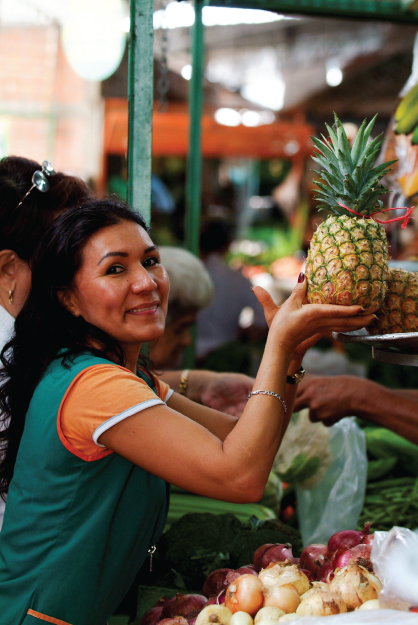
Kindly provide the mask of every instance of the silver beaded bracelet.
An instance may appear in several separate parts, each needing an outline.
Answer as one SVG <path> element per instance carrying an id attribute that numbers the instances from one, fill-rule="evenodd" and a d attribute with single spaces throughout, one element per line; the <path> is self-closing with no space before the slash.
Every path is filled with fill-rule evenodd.
<path id="1" fill-rule="evenodd" d="M 282 404 L 284 409 L 285 414 L 287 411 L 287 406 L 285 400 L 278 394 L 274 392 L 266 390 L 257 390 L 249 393 L 247 400 L 249 400 L 251 396 L 261 394 L 272 396 L 279 400 Z"/>

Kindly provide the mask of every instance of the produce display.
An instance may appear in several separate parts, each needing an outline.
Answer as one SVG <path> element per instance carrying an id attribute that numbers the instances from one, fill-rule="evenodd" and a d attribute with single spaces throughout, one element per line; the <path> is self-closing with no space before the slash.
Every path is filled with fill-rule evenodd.
<path id="1" fill-rule="evenodd" d="M 237 569 L 221 568 L 213 571 L 207 576 L 200 594 L 177 594 L 171 598 L 161 597 L 155 606 L 143 615 L 141 625 L 268 625 L 299 620 L 308 615 L 326 616 L 344 613 L 359 609 L 379 609 L 378 597 L 383 585 L 374 572 L 370 558 L 373 539 L 368 523 L 362 531 L 346 530 L 332 535 L 327 545 L 310 545 L 303 550 L 299 558 L 294 557 L 291 544 L 263 544 L 254 551 L 251 563 Z"/>
<path id="2" fill-rule="evenodd" d="M 374 220 L 362 216 L 370 216 L 382 209 L 383 204 L 378 198 L 389 190 L 378 183 L 388 172 L 394 161 L 389 161 L 373 168 L 383 140 L 381 135 L 368 142 L 376 118 L 368 124 L 364 120 L 358 132 L 352 148 L 340 121 L 336 115 L 334 129 L 327 125 L 330 141 L 323 136 L 322 140 L 312 137 L 317 153 L 312 159 L 323 168 L 316 172 L 324 182 L 315 181 L 318 187 L 316 194 L 319 210 L 329 210 L 332 214 L 318 228 L 311 241 L 305 269 L 308 280 L 308 301 L 312 303 L 322 303 L 348 305 L 362 305 L 367 313 L 373 313 L 379 309 L 385 297 L 386 287 L 385 281 L 388 268 L 388 251 L 386 235 L 383 227 Z"/>
<path id="3" fill-rule="evenodd" d="M 390 530 L 394 525 L 414 530 L 417 526 L 418 512 L 418 479 L 413 477 L 400 477 L 372 483 L 367 485 L 363 509 L 360 518 L 360 523 L 369 518 L 374 518 L 373 524 L 376 529 L 386 531 Z"/>
<path id="4" fill-rule="evenodd" d="M 418 274 L 400 269 L 389 268 L 386 280 L 387 282 L 387 289 L 385 298 L 380 308 L 377 312 L 377 321 L 369 328 L 370 334 L 388 334 L 406 332 L 418 332 Z"/>
<path id="5" fill-rule="evenodd" d="M 162 536 L 153 559 L 153 585 L 166 588 L 178 588 L 181 592 L 187 589 L 196 590 L 201 588 L 210 572 L 219 568 L 238 569 L 251 561 L 254 551 L 263 543 L 292 543 L 294 554 L 300 555 L 302 547 L 300 532 L 276 520 L 261 520 L 253 518 L 250 522 L 243 523 L 234 514 L 188 513 L 174 523 Z"/>

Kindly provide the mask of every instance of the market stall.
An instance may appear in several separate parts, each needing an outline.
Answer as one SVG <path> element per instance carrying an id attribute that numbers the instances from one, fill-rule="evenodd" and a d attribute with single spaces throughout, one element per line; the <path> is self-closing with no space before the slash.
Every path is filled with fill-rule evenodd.
<path id="1" fill-rule="evenodd" d="M 151 620 L 141 621 L 145 623 L 159 623 L 162 617 L 169 619 L 171 624 L 184 625 L 195 621 L 199 625 L 209 622 L 217 622 L 234 625 L 251 625 L 255 616 L 255 623 L 268 621 L 273 622 L 296 620 L 305 616 L 315 614 L 323 616 L 331 614 L 324 606 L 329 601 L 334 601 L 337 605 L 332 614 L 343 613 L 356 610 L 369 601 L 376 601 L 383 582 L 384 591 L 382 595 L 381 608 L 401 608 L 405 613 L 397 613 L 395 617 L 391 614 L 382 613 L 377 616 L 363 616 L 356 614 L 341 617 L 341 623 L 385 622 L 384 618 L 388 618 L 388 623 L 396 622 L 408 624 L 413 623 L 416 618 L 413 614 L 407 613 L 416 609 L 415 595 L 409 593 L 416 591 L 407 591 L 407 598 L 399 596 L 399 589 L 393 590 L 388 573 L 380 564 L 377 546 L 382 547 L 385 558 L 386 554 L 382 546 L 387 539 L 391 544 L 399 542 L 404 543 L 410 540 L 411 550 L 415 548 L 415 538 L 411 533 L 383 536 L 375 535 L 376 550 L 372 554 L 370 546 L 373 541 L 368 536 L 368 529 L 361 533 L 359 529 L 355 533 L 357 537 L 355 541 L 338 545 L 334 548 L 328 543 L 322 551 L 314 555 L 310 554 L 317 567 L 318 558 L 325 567 L 319 575 L 312 572 L 309 560 L 306 567 L 301 565 L 307 561 L 302 557 L 299 563 L 294 560 L 294 554 L 286 552 L 286 557 L 281 557 L 269 561 L 265 560 L 255 574 L 251 567 L 250 556 L 246 552 L 246 559 L 242 560 L 226 557 L 226 552 L 228 545 L 219 546 L 219 552 L 207 549 L 206 554 L 196 554 L 197 557 L 190 555 L 189 565 L 193 571 L 195 563 L 206 556 L 205 566 L 208 573 L 217 570 L 222 562 L 222 558 L 215 563 L 216 556 L 223 555 L 225 562 L 238 569 L 249 564 L 251 572 L 246 571 L 244 575 L 260 580 L 256 573 L 263 569 L 274 572 L 275 582 L 267 582 L 268 573 L 265 580 L 249 582 L 256 590 L 257 597 L 254 604 L 250 607 L 240 603 L 237 597 L 239 585 L 229 578 L 225 584 L 226 575 L 214 595 L 207 591 L 198 608 L 193 604 L 194 609 L 180 613 L 178 606 L 181 602 L 179 598 L 173 603 L 162 599 L 153 609 L 160 610 L 158 614 L 154 612 Z M 193 71 L 190 92 L 190 122 L 183 116 L 175 121 L 177 128 L 181 126 L 181 137 L 172 137 L 172 145 L 176 144 L 176 149 L 185 152 L 185 132 L 189 132 L 188 155 L 188 164 L 187 194 L 186 241 L 190 250 L 197 252 L 197 240 L 199 228 L 200 202 L 201 193 L 200 184 L 202 154 L 207 154 L 216 149 L 228 149 L 224 147 L 213 147 L 216 143 L 216 133 L 210 132 L 210 122 L 202 113 L 203 109 L 202 98 L 203 48 L 203 26 L 201 16 L 203 3 L 198 0 L 195 4 L 195 22 L 192 49 L 193 53 Z M 258 2 L 254 1 L 224 2 L 219 0 L 207 3 L 218 6 L 253 7 L 297 13 L 319 14 L 364 17 L 387 20 L 394 20 L 407 23 L 418 23 L 418 14 L 413 3 L 384 2 L 378 3 L 368 1 L 348 3 L 312 2 L 284 2 L 273 0 L 269 2 Z M 138 79 L 142 66 L 139 73 L 135 70 L 134 56 L 132 54 L 131 63 L 131 76 L 135 76 L 135 84 L 131 87 L 129 129 L 128 156 L 129 174 L 131 181 L 134 176 L 134 145 L 139 146 L 136 124 L 143 118 L 133 119 L 134 104 L 139 107 L 140 98 L 144 97 L 144 92 L 148 87 L 148 117 L 146 129 L 142 128 L 142 136 L 147 142 L 148 150 L 146 157 L 150 163 L 151 145 L 151 135 L 149 126 L 152 110 L 150 103 L 149 94 L 152 89 L 149 83 L 142 81 L 140 91 Z M 339 599 L 331 598 L 325 595 L 337 586 L 341 575 L 345 576 L 346 572 L 333 572 L 338 568 L 343 571 L 346 564 L 350 567 L 358 567 L 354 573 L 362 580 L 357 583 L 364 588 L 368 588 L 366 594 L 360 600 L 357 592 L 357 599 L 353 602 L 348 598 L 339 603 Z M 289 594 L 294 596 L 286 597 L 292 605 L 286 603 L 286 609 L 281 613 L 275 613 L 274 618 L 263 613 L 258 615 L 259 610 L 271 607 L 281 610 L 283 605 L 275 598 L 270 602 L 265 598 L 276 593 L 271 592 L 271 588 L 278 588 L 285 584 L 293 585 L 293 589 L 289 589 Z M 141 36 L 141 28 L 146 30 L 148 37 L 151 30 L 150 23 L 150 11 L 146 22 L 144 12 L 139 18 L 135 11 L 135 2 L 132 2 L 134 33 L 133 42 L 136 38 Z M 169 122 L 169 117 L 160 118 L 154 114 L 155 128 L 154 149 L 167 149 L 167 144 L 162 148 L 160 129 Z M 119 137 L 121 151 L 126 148 L 125 135 L 116 131 L 117 123 L 109 124 L 107 138 L 109 144 L 113 141 L 117 142 Z M 176 591 L 173 587 L 173 578 L 164 578 L 163 573 L 155 588 L 157 593 L 163 589 L 169 594 L 174 595 Z M 129 194 L 131 203 L 140 208 L 149 201 L 149 195 L 139 201 L 140 186 L 135 190 L 131 183 Z M 301 592 L 295 591 L 295 587 L 290 580 L 290 571 L 297 574 L 298 580 L 301 576 L 305 585 L 300 587 Z M 194 586 L 194 582 L 184 583 L 185 587 L 182 594 L 188 595 L 192 590 L 195 595 L 203 590 Z M 416 495 L 415 480 L 404 483 L 410 490 L 404 499 L 409 498 L 414 499 Z M 145 607 L 151 608 L 154 604 L 144 600 L 145 590 L 140 597 L 140 616 L 143 616 Z M 309 590 L 303 575 L 308 578 L 328 586 L 317 586 Z M 174 564 L 171 560 L 167 565 L 169 571 L 179 573 L 178 568 L 182 566 L 178 561 Z M 359 547 L 358 556 L 362 561 L 355 564 L 350 563 L 353 558 L 351 550 Z M 370 569 L 373 565 L 381 576 L 380 581 L 376 582 L 374 577 L 370 576 Z M 369 341 L 375 341 L 379 350 L 389 339 L 370 338 Z M 182 520 L 178 520 L 165 535 L 168 543 L 170 539 L 170 531 L 175 532 Z M 241 621 L 235 619 L 235 613 L 245 612 L 249 617 Z M 298 564 L 303 568 L 310 570 L 310 576 L 305 573 L 299 574 Z M 367 505 L 373 504 L 373 493 L 368 493 Z M 395 350 L 398 354 L 400 337 L 395 337 Z M 219 597 L 223 593 L 225 597 L 225 607 L 221 607 Z M 277 579 L 283 574 L 286 581 L 276 584 Z M 311 609 L 305 605 L 320 604 L 320 608 Z M 297 538 L 295 538 L 294 553 L 298 555 Z M 277 562 L 282 562 L 288 558 L 287 565 L 277 565 Z M 289 614 L 297 613 L 297 617 L 286 617 L 284 613 Z M 340 560 L 344 554 L 340 550 L 351 552 Z M 415 350 L 412 346 L 410 353 L 415 358 Z M 300 595 L 306 592 L 308 596 L 300 599 Z M 231 131 L 231 146 L 234 142 L 232 138 L 233 132 Z M 275 540 L 271 541 L 280 544 L 280 539 Z M 170 611 L 169 606 L 174 606 L 174 611 Z M 255 530 L 249 526 L 246 531 Z M 374 518 L 364 519 L 373 522 Z M 259 137 L 263 136 L 258 128 Z M 376 603 L 367 607 L 376 607 Z M 240 143 L 237 135 L 236 143 Z M 211 596 L 216 598 L 210 602 Z M 387 543 L 384 548 L 390 548 Z M 169 585 L 164 587 L 163 582 Z M 143 184 L 147 184 L 143 178 Z M 388 350 L 393 354 L 394 350 Z M 256 548 L 263 544 L 257 544 Z M 337 593 L 338 598 L 342 595 Z M 139 87 L 137 92 L 135 86 Z M 148 173 L 150 167 L 148 162 Z M 368 580 L 366 584 L 364 577 Z"/>

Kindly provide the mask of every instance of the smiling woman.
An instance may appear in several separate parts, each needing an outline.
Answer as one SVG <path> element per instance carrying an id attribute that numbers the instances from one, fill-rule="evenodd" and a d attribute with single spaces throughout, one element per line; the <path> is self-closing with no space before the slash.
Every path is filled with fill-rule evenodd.
<path id="1" fill-rule="evenodd" d="M 0 613 L 5 623 L 32 625 L 39 621 L 69 625 L 104 625 L 128 589 L 147 554 L 164 528 L 167 506 L 167 482 L 204 496 L 240 503 L 260 500 L 276 453 L 290 419 L 296 390 L 292 378 L 299 370 L 304 353 L 324 331 L 358 329 L 372 320 L 372 315 L 359 317 L 360 306 L 303 305 L 307 285 L 303 273 L 290 299 L 279 309 L 263 289 L 255 288 L 256 295 L 263 306 L 270 329 L 254 390 L 239 420 L 178 395 L 143 366 L 137 365 L 141 343 L 155 339 L 163 334 L 168 292 L 168 278 L 141 216 L 113 200 L 97 200 L 65 212 L 50 227 L 33 260 L 31 294 L 16 320 L 14 337 L 2 351 L 3 372 L 0 377 L 0 411 L 4 411 L 5 429 L 0 435 L 3 453 L 0 466 L 0 492 L 8 495 L 5 519 L 0 538 Z"/>

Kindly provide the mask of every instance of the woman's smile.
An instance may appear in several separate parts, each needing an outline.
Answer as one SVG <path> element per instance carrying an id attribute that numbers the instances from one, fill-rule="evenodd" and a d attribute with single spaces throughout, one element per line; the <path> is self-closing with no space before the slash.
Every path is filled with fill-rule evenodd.
<path id="1" fill-rule="evenodd" d="M 156 313 L 160 304 L 159 300 L 150 304 L 144 304 L 141 306 L 136 306 L 136 307 L 126 311 L 126 314 L 143 315 L 152 315 Z"/>

